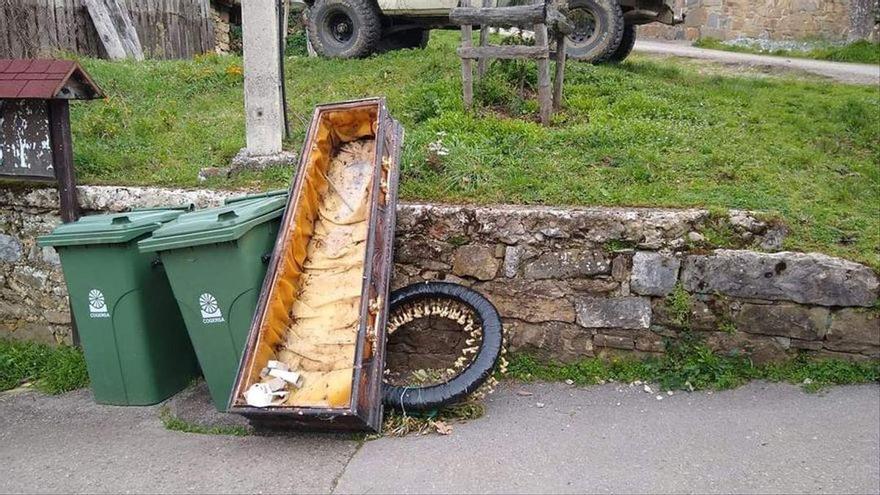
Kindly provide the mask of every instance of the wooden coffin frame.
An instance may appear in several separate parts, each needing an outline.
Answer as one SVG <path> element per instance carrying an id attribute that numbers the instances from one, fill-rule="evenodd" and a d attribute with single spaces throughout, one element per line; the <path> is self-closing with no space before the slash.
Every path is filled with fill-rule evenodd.
<path id="1" fill-rule="evenodd" d="M 380 431 L 383 411 L 381 397 L 382 377 L 384 370 L 388 296 L 392 269 L 400 154 L 404 129 L 388 115 L 384 98 L 368 99 L 316 106 L 300 158 L 295 179 L 291 185 L 287 208 L 282 219 L 282 224 L 263 285 L 228 406 L 229 412 L 245 415 L 257 427 L 290 429 L 336 431 Z M 264 359 L 266 343 L 261 343 L 261 336 L 267 331 L 271 304 L 284 296 L 275 293 L 286 256 L 296 256 L 287 252 L 296 248 L 294 237 L 298 235 L 307 243 L 309 234 L 296 233 L 296 215 L 306 200 L 302 198 L 313 152 L 320 155 L 318 139 L 330 139 L 332 151 L 342 143 L 332 131 L 327 138 L 326 129 L 321 129 L 325 118 L 329 121 L 334 112 L 361 112 L 375 110 L 376 117 L 370 126 L 375 139 L 374 167 L 369 200 L 369 222 L 355 353 L 351 399 L 347 408 L 303 407 L 272 407 L 260 408 L 249 406 L 243 400 L 242 393 L 259 379 L 259 369 L 266 364 L 256 361 Z M 356 132 L 365 132 L 363 126 Z"/>

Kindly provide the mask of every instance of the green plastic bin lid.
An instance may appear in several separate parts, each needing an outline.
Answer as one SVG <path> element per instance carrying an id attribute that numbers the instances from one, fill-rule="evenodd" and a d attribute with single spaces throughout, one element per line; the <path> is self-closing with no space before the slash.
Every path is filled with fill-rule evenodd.
<path id="1" fill-rule="evenodd" d="M 215 243 L 235 241 L 256 226 L 281 216 L 287 202 L 287 195 L 264 196 L 255 194 L 255 197 L 239 199 L 221 207 L 207 209 L 181 215 L 176 220 L 161 227 L 153 232 L 152 236 L 139 242 L 138 247 L 141 252 L 162 251 Z"/>
<path id="2" fill-rule="evenodd" d="M 161 209 L 134 211 L 123 213 L 91 215 L 85 216 L 74 222 L 60 225 L 52 233 L 38 238 L 37 242 L 39 246 L 70 246 L 125 243 L 159 228 L 162 224 L 173 220 L 184 213 L 184 209 Z"/>
<path id="3" fill-rule="evenodd" d="M 224 201 L 224 204 L 227 205 L 243 201 L 280 196 L 288 196 L 288 189 L 280 189 L 276 190 L 242 196 L 237 197 L 233 198 L 229 198 Z"/>

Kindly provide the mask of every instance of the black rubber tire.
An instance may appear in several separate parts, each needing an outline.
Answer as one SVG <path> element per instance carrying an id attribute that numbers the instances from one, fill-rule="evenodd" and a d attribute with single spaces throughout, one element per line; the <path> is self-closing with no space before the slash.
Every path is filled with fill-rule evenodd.
<path id="1" fill-rule="evenodd" d="M 623 12 L 617 0 L 569 0 L 567 13 L 577 26 L 581 11 L 591 16 L 594 20 L 592 32 L 579 32 L 568 35 L 566 42 L 566 52 L 569 58 L 594 63 L 600 63 L 605 61 L 616 51 L 620 44 L 624 33 L 624 25 Z"/>
<path id="2" fill-rule="evenodd" d="M 430 31 L 423 29 L 413 29 L 384 36 L 380 41 L 377 50 L 380 53 L 402 49 L 423 49 L 427 46 L 430 36 Z"/>
<path id="3" fill-rule="evenodd" d="M 500 357 L 503 343 L 503 329 L 499 314 L 493 305 L 484 296 L 473 290 L 460 285 L 444 282 L 426 282 L 408 286 L 394 291 L 391 296 L 390 312 L 400 305 L 426 298 L 445 298 L 455 300 L 471 307 L 481 322 L 482 330 L 482 341 L 476 355 L 467 368 L 447 382 L 423 387 L 403 387 L 383 384 L 383 402 L 385 406 L 406 412 L 418 412 L 435 410 L 460 401 L 478 389 L 491 375 Z"/>
<path id="4" fill-rule="evenodd" d="M 321 56 L 339 58 L 353 58 L 366 57 L 375 51 L 381 38 L 381 14 L 373 0 L 317 0 L 309 10 L 307 28 L 309 39 L 315 51 Z"/>
<path id="5" fill-rule="evenodd" d="M 617 49 L 607 58 L 606 62 L 611 63 L 619 63 L 625 60 L 633 50 L 636 38 L 636 26 L 631 24 L 626 24 L 624 30 L 621 42 Z"/>

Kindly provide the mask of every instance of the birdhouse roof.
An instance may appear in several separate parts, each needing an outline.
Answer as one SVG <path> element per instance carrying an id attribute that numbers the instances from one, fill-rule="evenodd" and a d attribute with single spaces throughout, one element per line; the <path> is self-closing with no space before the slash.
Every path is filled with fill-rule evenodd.
<path id="1" fill-rule="evenodd" d="M 104 94 L 77 62 L 69 60 L 37 59 L 0 59 L 0 99 L 89 99 L 102 98 Z"/>

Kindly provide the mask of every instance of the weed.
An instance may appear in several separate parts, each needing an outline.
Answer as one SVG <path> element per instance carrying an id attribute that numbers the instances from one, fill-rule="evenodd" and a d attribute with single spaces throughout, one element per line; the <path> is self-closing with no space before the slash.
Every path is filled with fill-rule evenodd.
<path id="1" fill-rule="evenodd" d="M 461 403 L 452 405 L 438 411 L 434 411 L 421 414 L 409 414 L 390 409 L 386 411 L 383 423 L 382 434 L 373 435 L 366 438 L 371 439 L 379 438 L 383 436 L 400 437 L 411 434 L 422 435 L 434 432 L 445 434 L 451 432 L 451 425 L 462 422 L 480 418 L 486 413 L 483 403 L 472 399 Z"/>
<path id="2" fill-rule="evenodd" d="M 751 361 L 742 355 L 724 356 L 717 354 L 702 343 L 696 333 L 685 330 L 675 341 L 669 340 L 666 345 L 666 354 L 661 358 L 651 361 L 655 378 L 662 388 L 669 390 L 678 389 L 728 389 L 741 385 L 750 379 Z"/>
<path id="3" fill-rule="evenodd" d="M 508 377 L 512 379 L 554 381 L 571 380 L 580 386 L 611 381 L 632 382 L 637 380 L 659 383 L 662 389 L 670 390 L 729 389 L 755 379 L 800 384 L 806 392 L 814 392 L 833 385 L 880 382 L 880 361 L 854 362 L 835 360 L 817 360 L 801 355 L 786 362 L 756 365 L 743 355 L 721 355 L 714 353 L 697 339 L 693 338 L 669 347 L 665 355 L 639 361 L 630 360 L 590 358 L 572 363 L 542 362 L 526 354 L 515 354 L 511 356 Z"/>
<path id="4" fill-rule="evenodd" d="M 38 343 L 0 340 L 0 390 L 7 390 L 31 381 L 38 389 L 50 394 L 58 394 L 87 386 L 89 382 L 84 359 L 82 352 L 78 349 L 67 346 L 54 347 Z"/>
<path id="5" fill-rule="evenodd" d="M 818 391 L 827 386 L 837 384 L 854 384 L 880 381 L 880 361 L 875 360 L 867 362 L 852 362 L 837 360 L 810 360 L 805 356 L 800 356 L 784 363 L 768 364 L 759 369 L 758 377 L 772 381 L 783 381 L 796 384 L 802 384 L 805 390 L 812 392 Z"/>
<path id="6" fill-rule="evenodd" d="M 626 251 L 634 249 L 637 245 L 637 243 L 631 241 L 616 239 L 612 239 L 605 244 L 606 251 L 611 252 L 615 252 Z"/>
<path id="7" fill-rule="evenodd" d="M 690 328 L 690 320 L 692 304 L 691 296 L 684 288 L 681 283 L 677 283 L 671 292 L 667 295 L 664 303 L 674 323 L 679 326 L 688 329 Z"/>
<path id="8" fill-rule="evenodd" d="M 61 346 L 56 348 L 50 353 L 44 369 L 36 383 L 37 389 L 53 395 L 85 387 L 90 383 L 84 356 L 81 350 L 67 346 Z"/>
<path id="9" fill-rule="evenodd" d="M 167 406 L 163 406 L 159 412 L 159 417 L 165 428 L 169 430 L 190 433 L 212 435 L 246 436 L 250 434 L 248 428 L 241 426 L 214 426 L 210 427 L 187 422 L 173 415 Z"/>
<path id="10" fill-rule="evenodd" d="M 448 243 L 455 247 L 459 247 L 467 244 L 470 242 L 470 238 L 468 236 L 458 235 L 454 235 L 447 239 Z"/>

